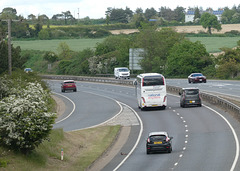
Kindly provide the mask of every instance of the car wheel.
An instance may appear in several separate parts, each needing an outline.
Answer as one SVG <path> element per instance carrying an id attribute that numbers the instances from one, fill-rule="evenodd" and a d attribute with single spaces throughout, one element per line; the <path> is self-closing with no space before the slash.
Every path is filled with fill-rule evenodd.
<path id="1" fill-rule="evenodd" d="M 65 92 L 64 88 L 63 90 L 62 88 L 62 92 Z"/>
<path id="2" fill-rule="evenodd" d="M 146 154 L 150 154 L 150 150 L 146 150 Z"/>
<path id="3" fill-rule="evenodd" d="M 78 90 L 76 89 L 72 90 L 75 92 Z"/>
<path id="4" fill-rule="evenodd" d="M 199 107 L 202 107 L 202 104 L 199 104 Z"/>
<path id="5" fill-rule="evenodd" d="M 188 83 L 191 83 L 190 79 L 189 81 L 188 79 Z"/>
<path id="6" fill-rule="evenodd" d="M 172 151 L 172 146 L 168 151 L 168 153 L 171 153 Z"/>

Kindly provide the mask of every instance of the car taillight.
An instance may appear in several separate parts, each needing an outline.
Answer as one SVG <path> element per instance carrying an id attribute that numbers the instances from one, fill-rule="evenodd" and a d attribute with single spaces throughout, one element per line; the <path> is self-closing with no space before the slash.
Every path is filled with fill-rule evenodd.
<path id="1" fill-rule="evenodd" d="M 149 139 L 148 137 L 147 142 L 150 143 L 150 138 Z"/>
<path id="2" fill-rule="evenodd" d="M 146 103 L 144 97 L 142 97 L 143 102 Z"/>
<path id="3" fill-rule="evenodd" d="M 165 96 L 163 102 L 165 102 L 167 97 L 168 96 Z"/>

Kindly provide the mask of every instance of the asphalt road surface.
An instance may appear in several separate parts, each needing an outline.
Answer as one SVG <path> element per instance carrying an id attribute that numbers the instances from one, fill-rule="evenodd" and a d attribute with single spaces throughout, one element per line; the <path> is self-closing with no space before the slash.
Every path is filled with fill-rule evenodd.
<path id="1" fill-rule="evenodd" d="M 74 92 L 60 93 L 60 81 L 49 81 L 52 91 L 67 97 L 73 101 L 67 105 L 71 114 L 64 120 L 54 125 L 55 128 L 59 127 L 63 127 L 65 131 L 80 129 L 86 127 L 90 127 L 101 123 L 119 113 L 121 109 L 119 104 L 115 101 L 123 102 L 135 110 L 141 119 L 143 126 L 143 131 L 139 142 L 131 155 L 127 156 L 138 135 L 139 126 L 133 126 L 126 145 L 122 147 L 121 151 L 124 154 L 119 154 L 108 164 L 101 170 L 124 170 L 140 171 L 151 170 L 161 170 L 165 171 L 169 170 L 182 171 L 215 171 L 239 170 L 240 166 L 238 157 L 239 153 L 239 142 L 240 130 L 239 123 L 228 114 L 223 111 L 208 104 L 203 105 L 203 107 L 197 107 L 181 108 L 179 104 L 179 97 L 168 94 L 168 105 L 166 110 L 155 110 L 141 111 L 137 106 L 134 88 L 125 86 L 112 85 L 81 82 L 77 82 L 78 92 Z M 159 153 L 146 155 L 146 140 L 148 133 L 153 131 L 167 131 L 173 139 L 172 143 L 173 149 L 172 153 Z M 239 96 L 237 89 L 239 89 L 239 82 L 210 82 L 199 84 L 190 84 L 185 80 L 171 80 L 167 79 L 167 84 L 182 87 L 194 86 L 206 91 L 211 90 L 212 92 L 220 90 L 224 93 L 231 93 L 236 96 Z M 74 111 L 70 110 L 75 107 Z"/>

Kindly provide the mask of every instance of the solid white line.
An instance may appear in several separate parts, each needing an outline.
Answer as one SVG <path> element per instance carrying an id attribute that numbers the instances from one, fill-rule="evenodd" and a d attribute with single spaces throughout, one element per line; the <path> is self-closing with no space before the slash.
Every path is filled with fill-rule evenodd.
<path id="1" fill-rule="evenodd" d="M 234 171 L 235 168 L 239 157 L 239 143 L 237 135 L 234 129 L 230 123 L 225 117 L 215 110 L 205 105 L 203 106 L 205 107 L 219 115 L 228 125 L 230 128 L 234 136 L 234 137 L 236 144 L 236 153 L 234 161 L 230 170 L 230 171 Z"/>
<path id="2" fill-rule="evenodd" d="M 120 104 L 121 103 L 112 98 L 102 95 L 100 95 L 95 93 L 83 91 L 83 92 L 99 96 L 112 100 L 116 102 L 120 107 L 120 111 L 115 115 L 111 118 L 99 124 L 88 127 L 82 128 L 81 129 L 77 129 L 70 131 L 70 132 L 82 130 L 93 128 L 103 125 L 116 117 L 121 114 L 121 113 L 123 109 L 122 105 Z"/>
<path id="3" fill-rule="evenodd" d="M 134 146 L 128 154 L 122 161 L 113 171 L 115 171 L 120 168 L 123 163 L 127 160 L 136 148 L 140 140 L 143 130 L 143 124 L 141 119 L 135 110 L 133 109 L 129 106 L 123 103 L 121 104 L 123 104 L 130 108 L 134 113 L 138 119 L 140 123 L 140 130 L 137 141 L 136 142 Z"/>
<path id="4" fill-rule="evenodd" d="M 59 123 L 65 120 L 72 115 L 72 114 L 75 110 L 75 104 L 72 100 L 65 96 L 61 94 L 54 92 L 53 93 L 63 97 L 70 101 L 73 105 L 73 110 L 64 118 L 59 121 L 55 122 L 55 124 Z"/>

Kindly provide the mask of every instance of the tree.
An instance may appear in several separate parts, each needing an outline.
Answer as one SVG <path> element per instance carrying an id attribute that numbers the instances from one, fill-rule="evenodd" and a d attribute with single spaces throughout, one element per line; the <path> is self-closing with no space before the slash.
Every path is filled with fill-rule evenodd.
<path id="1" fill-rule="evenodd" d="M 43 59 L 49 61 L 47 62 L 52 63 L 58 60 L 58 56 L 53 52 L 49 51 L 47 53 L 46 51 L 43 57 Z"/>
<path id="2" fill-rule="evenodd" d="M 137 48 L 143 48 L 146 52 L 144 57 L 141 61 L 140 64 L 144 72 L 155 72 L 164 73 L 166 65 L 167 57 L 169 51 L 175 43 L 177 43 L 183 39 L 183 35 L 180 34 L 170 28 L 163 28 L 159 31 L 156 31 L 156 27 L 148 27 L 142 29 L 134 41 L 134 45 L 133 46 Z"/>
<path id="3" fill-rule="evenodd" d="M 240 46 L 240 41 L 238 41 L 238 46 L 236 49 L 226 48 L 221 48 L 221 50 L 225 53 L 220 54 L 217 58 L 217 76 L 224 79 L 233 78 L 238 76 L 240 71 L 240 51 L 239 44 Z"/>
<path id="4" fill-rule="evenodd" d="M 194 16 L 194 21 L 196 21 L 196 20 L 201 18 L 201 16 L 199 8 L 198 7 L 195 9 Z"/>
<path id="5" fill-rule="evenodd" d="M 153 17 L 157 17 L 157 12 L 153 7 L 149 9 L 149 8 L 146 9 L 144 15 L 147 21 L 149 21 L 149 19 L 151 19 Z"/>
<path id="6" fill-rule="evenodd" d="M 59 58 L 62 59 L 68 60 L 72 58 L 72 50 L 71 52 L 70 48 L 66 42 L 62 42 L 60 43 L 59 44 L 59 45 L 57 49 L 58 51 Z"/>
<path id="7" fill-rule="evenodd" d="M 205 14 L 202 14 L 200 21 L 200 22 L 203 27 L 203 28 L 207 29 L 206 28 L 208 29 L 208 33 L 211 34 L 212 34 L 211 29 L 214 28 L 218 30 L 216 31 L 220 31 L 222 29 L 221 26 L 221 25 L 217 19 L 218 18 L 214 15 L 207 12 L 203 13 Z"/>
<path id="8" fill-rule="evenodd" d="M 16 9 L 9 7 L 5 8 L 2 10 L 2 13 L 0 13 L 1 15 L 0 14 L 0 19 L 17 19 L 17 13 Z"/>
<path id="9" fill-rule="evenodd" d="M 175 20 L 179 22 L 184 22 L 185 20 L 185 8 L 181 7 L 178 6 L 175 10 L 174 8 Z"/>
<path id="10" fill-rule="evenodd" d="M 201 72 L 205 69 L 204 68 L 212 64 L 213 62 L 209 56 L 203 44 L 202 45 L 199 41 L 195 42 L 192 42 L 188 40 L 184 40 L 179 43 L 176 43 L 171 49 L 167 58 L 167 65 L 166 74 L 169 76 L 186 76 L 190 73 L 195 72 Z"/>
<path id="11" fill-rule="evenodd" d="M 236 11 L 232 10 L 227 7 L 224 9 L 224 13 L 223 11 L 221 22 L 224 24 L 230 24 L 232 21 L 233 15 L 234 15 Z"/>
<path id="12" fill-rule="evenodd" d="M 128 17 L 127 19 L 128 15 L 124 12 L 126 11 L 122 9 L 114 9 L 116 8 L 112 9 L 110 16 L 110 21 L 115 22 L 124 23 L 128 23 Z"/>
<path id="13" fill-rule="evenodd" d="M 64 16 L 65 24 L 66 26 L 67 24 L 67 22 L 68 20 L 73 21 L 75 19 L 72 15 L 70 11 L 65 11 L 67 12 L 62 12 L 63 16 Z"/>
<path id="14" fill-rule="evenodd" d="M 0 43 L 0 53 L 1 51 L 0 56 L 0 74 L 1 74 L 7 71 L 8 69 L 8 46 L 7 42 L 3 41 L 1 42 Z M 21 68 L 22 69 L 24 64 L 26 61 L 26 59 L 23 59 L 20 54 L 21 52 L 21 50 L 19 46 L 15 48 L 12 45 L 11 49 L 12 47 L 12 67 L 13 69 L 17 68 Z"/>

